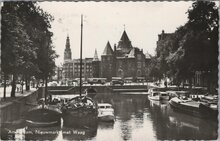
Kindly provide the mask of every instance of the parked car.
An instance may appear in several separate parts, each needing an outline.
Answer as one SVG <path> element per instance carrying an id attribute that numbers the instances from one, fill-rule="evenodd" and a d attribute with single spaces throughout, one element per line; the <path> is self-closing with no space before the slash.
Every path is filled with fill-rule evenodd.
<path id="1" fill-rule="evenodd" d="M 106 78 L 88 78 L 88 83 L 91 85 L 96 84 L 100 84 L 104 85 L 106 82 Z"/>
<path id="2" fill-rule="evenodd" d="M 123 85 L 124 83 L 124 81 L 122 80 L 112 80 L 111 83 L 111 85 Z"/>

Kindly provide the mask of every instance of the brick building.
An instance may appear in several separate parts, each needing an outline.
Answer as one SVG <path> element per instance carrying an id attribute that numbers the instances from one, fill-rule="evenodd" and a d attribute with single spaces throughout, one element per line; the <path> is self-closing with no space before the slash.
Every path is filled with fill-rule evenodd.
<path id="1" fill-rule="evenodd" d="M 69 80 L 73 80 L 80 77 L 80 59 L 72 59 L 72 53 L 70 47 L 70 41 L 69 36 L 67 36 L 65 49 L 64 54 L 64 61 L 62 71 L 63 69 L 63 79 L 68 81 Z M 100 62 L 98 58 L 97 52 L 95 49 L 95 53 L 94 58 L 88 58 L 82 59 L 82 77 L 86 79 L 88 78 L 95 77 L 99 77 L 100 75 L 99 71 L 100 69 Z"/>
<path id="2" fill-rule="evenodd" d="M 133 47 L 130 40 L 127 35 L 126 31 L 124 31 L 118 43 L 118 45 L 115 44 L 113 50 L 109 42 L 108 41 L 101 56 L 101 60 L 99 60 L 98 55 L 96 50 L 93 58 L 86 58 L 82 60 L 82 77 L 86 79 L 88 78 L 92 78 L 92 77 L 96 78 L 100 77 L 105 78 L 109 81 L 113 78 L 111 77 L 131 78 L 134 80 L 141 77 L 145 79 L 147 75 L 148 71 L 147 67 L 149 63 L 150 58 L 149 54 L 144 54 L 142 49 L 140 49 L 137 47 Z M 66 43 L 66 47 L 64 53 L 64 61 L 63 68 L 64 78 L 68 80 L 72 80 L 80 77 L 80 59 L 72 59 L 70 45 L 69 40 L 70 40 L 68 36 L 67 35 Z"/>
<path id="3" fill-rule="evenodd" d="M 146 70 L 149 58 L 146 58 L 145 54 L 144 54 L 142 49 L 140 49 L 137 47 L 133 47 L 130 40 L 127 35 L 126 31 L 124 31 L 118 43 L 118 45 L 114 44 L 114 51 L 112 48 L 109 42 L 108 41 L 106 45 L 102 55 L 101 56 L 101 77 L 107 78 L 109 81 L 113 77 L 120 77 L 122 78 L 131 77 L 135 79 L 139 77 L 146 77 Z"/>

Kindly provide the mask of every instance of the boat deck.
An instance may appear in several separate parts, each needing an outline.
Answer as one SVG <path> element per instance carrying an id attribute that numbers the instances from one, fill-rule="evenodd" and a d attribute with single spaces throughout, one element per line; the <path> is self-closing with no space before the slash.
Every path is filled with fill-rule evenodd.
<path id="1" fill-rule="evenodd" d="M 184 104 L 184 102 L 180 104 L 192 107 L 199 108 L 199 103 L 194 101 L 190 101 L 186 102 Z"/>

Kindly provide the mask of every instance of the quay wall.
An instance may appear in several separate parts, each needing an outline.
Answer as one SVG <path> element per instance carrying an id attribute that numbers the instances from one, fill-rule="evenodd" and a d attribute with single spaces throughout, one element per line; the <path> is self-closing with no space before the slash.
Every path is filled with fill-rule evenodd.
<path id="1" fill-rule="evenodd" d="M 71 86 L 73 87 L 68 86 L 64 87 L 66 86 L 59 86 L 55 87 L 48 87 L 48 90 L 50 94 L 57 95 L 73 94 L 79 94 L 80 89 L 79 86 Z M 113 89 L 107 86 L 83 86 L 82 88 L 82 92 L 85 92 L 86 89 L 91 88 L 95 90 L 97 94 L 109 94 L 113 92 Z"/>
<path id="2" fill-rule="evenodd" d="M 131 85 L 115 86 L 110 86 L 102 85 L 100 86 L 93 85 L 89 86 L 82 86 L 82 92 L 86 91 L 85 90 L 85 89 L 90 88 L 94 89 L 97 93 L 98 94 L 111 94 L 116 91 L 118 90 L 131 91 L 138 91 L 138 89 L 140 90 L 147 91 L 148 87 L 149 86 L 143 85 Z M 48 87 L 48 90 L 50 94 L 56 95 L 73 94 L 79 94 L 79 86 L 59 86 L 55 87 Z"/>
<path id="3" fill-rule="evenodd" d="M 0 108 L 0 117 L 1 125 L 8 124 L 15 122 L 16 120 L 20 120 L 28 110 L 36 105 L 39 98 L 41 98 L 42 97 L 39 97 L 40 92 L 42 96 L 42 88 L 37 89 L 39 90 L 33 91 L 28 93 L 24 96 L 14 98 L 14 101 L 13 98 L 10 102 L 4 103 L 2 104 Z"/>

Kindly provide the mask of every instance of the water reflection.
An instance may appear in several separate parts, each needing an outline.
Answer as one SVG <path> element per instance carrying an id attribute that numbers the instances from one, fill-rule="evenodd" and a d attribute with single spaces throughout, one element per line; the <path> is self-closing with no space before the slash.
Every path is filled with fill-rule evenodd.
<path id="1" fill-rule="evenodd" d="M 218 125 L 217 121 L 214 121 L 202 119 L 189 115 L 179 112 L 173 111 L 169 105 L 168 102 L 150 101 L 149 102 L 150 111 L 151 115 L 151 119 L 153 123 L 153 127 L 156 132 L 157 139 L 163 140 L 168 139 L 178 139 L 176 140 L 185 139 L 189 140 L 192 139 L 209 139 L 207 140 L 213 139 L 217 139 L 217 133 Z"/>
<path id="2" fill-rule="evenodd" d="M 99 122 L 98 127 L 100 129 L 111 129 L 111 131 L 114 127 L 114 122 Z"/>
<path id="3" fill-rule="evenodd" d="M 31 127 L 26 127 L 25 130 L 24 134 L 25 136 L 25 140 L 52 140 L 56 139 L 59 134 L 61 131 L 61 127 L 49 127 L 47 128 L 43 127 L 45 128 L 41 127 L 43 128 Z"/>
<path id="4" fill-rule="evenodd" d="M 212 140 L 217 139 L 217 135 L 218 125 L 217 121 L 213 121 L 201 119 L 196 117 L 179 112 L 174 111 L 169 105 L 168 101 L 158 102 L 160 101 L 151 101 L 147 99 L 147 95 L 130 95 L 113 94 L 111 95 L 100 95 L 95 99 L 99 102 L 106 102 L 112 104 L 115 110 L 115 115 L 116 119 L 115 122 L 100 122 L 93 128 L 81 128 L 73 127 L 69 128 L 61 126 L 62 127 L 44 128 L 29 128 L 24 126 L 19 128 L 9 127 L 2 127 L 1 134 L 1 139 L 8 140 L 37 140 L 35 139 L 42 140 L 99 140 L 103 141 L 116 140 L 135 140 L 139 141 L 154 140 L 186 140 L 191 139 L 196 140 Z"/>
<path id="5" fill-rule="evenodd" d="M 73 127 L 69 128 L 65 127 L 62 129 L 62 133 L 63 139 L 68 140 L 89 140 L 96 136 L 97 132 L 97 126 L 96 126 L 92 128 L 75 128 Z"/>

